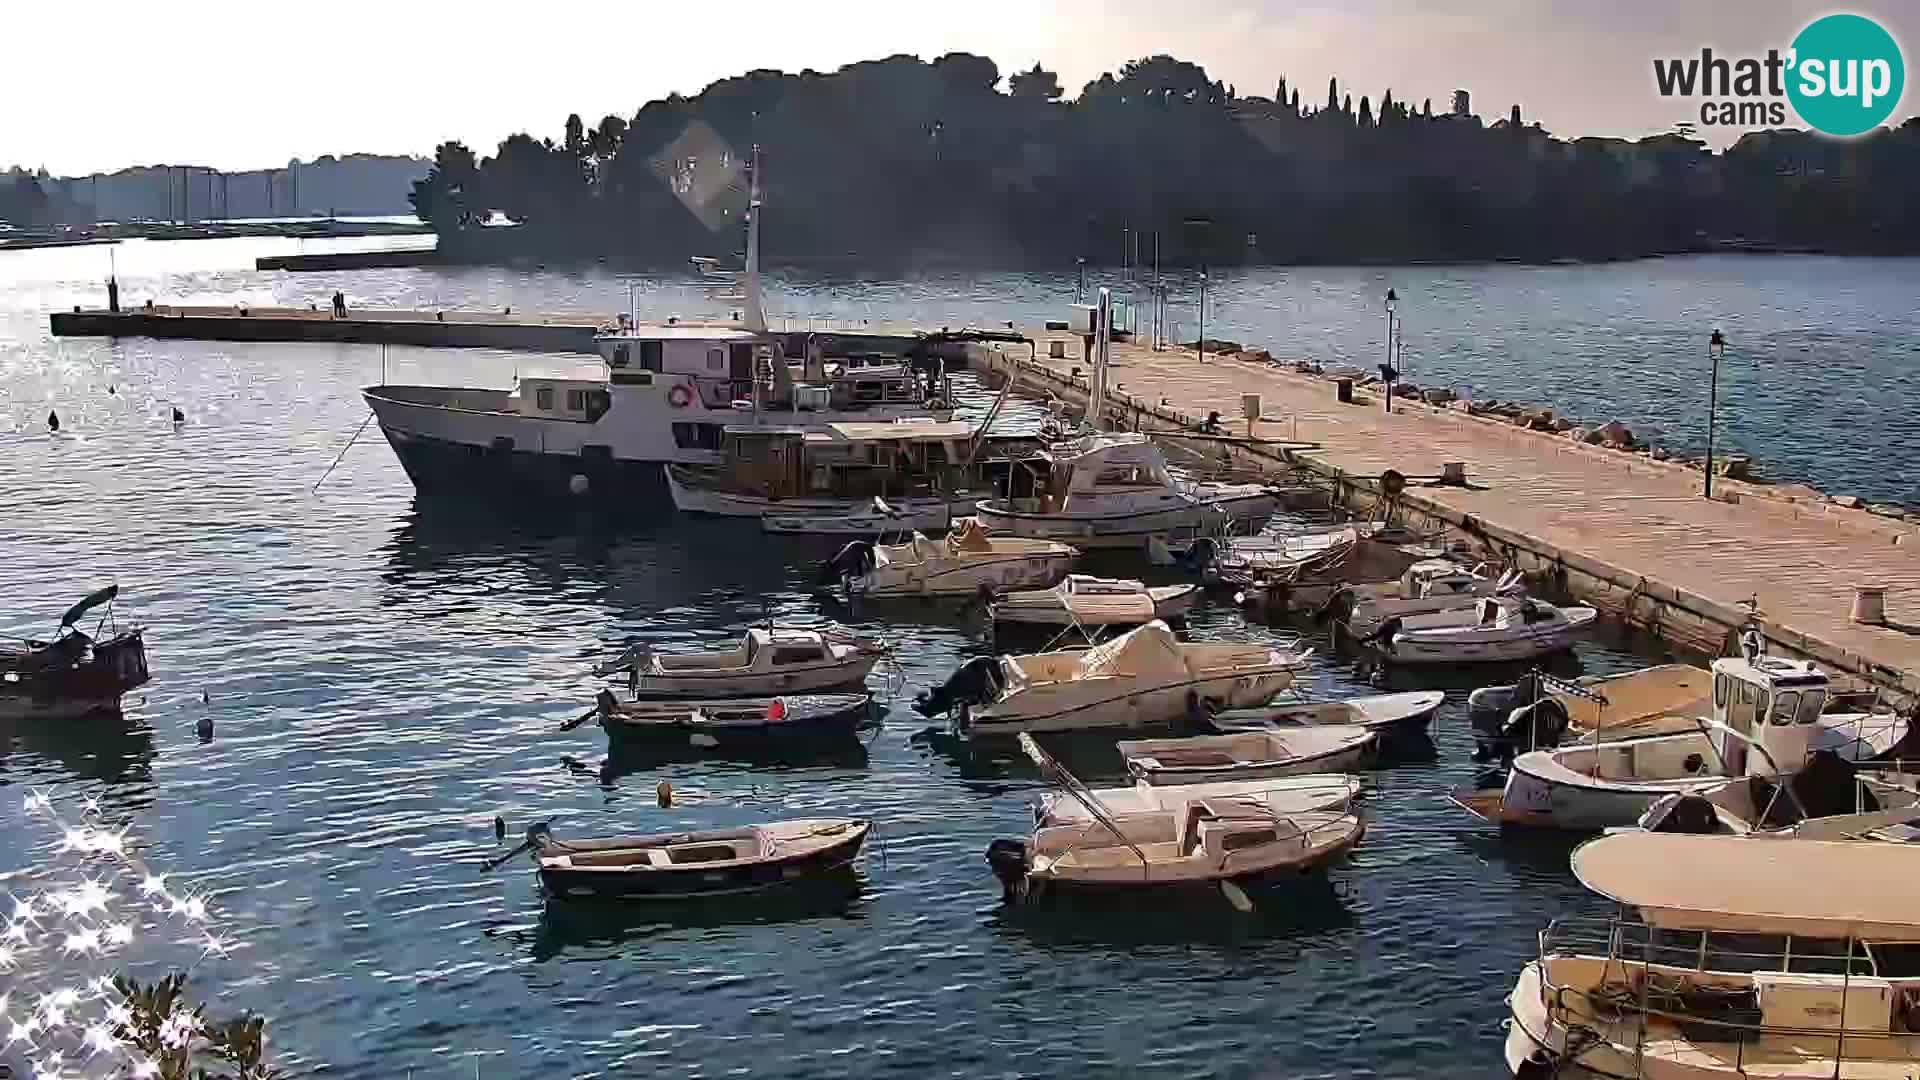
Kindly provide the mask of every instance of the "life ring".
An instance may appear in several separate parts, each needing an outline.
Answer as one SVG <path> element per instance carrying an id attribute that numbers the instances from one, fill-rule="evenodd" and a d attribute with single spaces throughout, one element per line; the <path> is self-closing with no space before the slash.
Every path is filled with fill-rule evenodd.
<path id="1" fill-rule="evenodd" d="M 684 408 L 691 404 L 693 397 L 692 391 L 683 383 L 675 386 L 669 391 L 668 398 L 669 404 L 676 409 Z"/>

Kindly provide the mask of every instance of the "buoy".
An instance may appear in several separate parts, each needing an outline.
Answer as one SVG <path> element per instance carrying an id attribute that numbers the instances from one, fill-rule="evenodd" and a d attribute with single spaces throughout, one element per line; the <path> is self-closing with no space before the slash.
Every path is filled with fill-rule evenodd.
<path id="1" fill-rule="evenodd" d="M 672 804 L 673 794 L 669 781 L 662 780 L 657 785 L 656 792 L 658 804 L 661 808 L 670 808 Z"/>
<path id="2" fill-rule="evenodd" d="M 56 411 L 49 410 L 47 421 L 50 430 L 56 432 L 60 429 L 60 420 Z"/>
<path id="3" fill-rule="evenodd" d="M 210 694 L 203 688 L 202 697 L 203 704 L 210 704 Z"/>
<path id="4" fill-rule="evenodd" d="M 176 424 L 183 423 L 186 418 L 182 411 L 174 406 L 171 411 L 172 422 Z"/>
<path id="5" fill-rule="evenodd" d="M 506 823 L 502 816 L 497 815 L 494 819 L 494 829 L 497 840 L 504 840 L 506 833 Z"/>
<path id="6" fill-rule="evenodd" d="M 578 496 L 586 494 L 590 487 L 589 478 L 583 474 L 573 474 L 570 478 L 568 484 L 569 490 L 572 495 Z"/>
<path id="7" fill-rule="evenodd" d="M 199 739 L 203 743 L 211 742 L 214 734 L 214 722 L 211 717 L 203 716 L 198 722 L 196 728 Z"/>

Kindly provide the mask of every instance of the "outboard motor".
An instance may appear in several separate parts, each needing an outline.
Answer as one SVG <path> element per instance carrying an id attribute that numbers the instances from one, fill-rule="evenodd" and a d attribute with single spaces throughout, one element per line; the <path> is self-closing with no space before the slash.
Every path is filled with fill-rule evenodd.
<path id="1" fill-rule="evenodd" d="M 873 570 L 876 562 L 873 541 L 857 540 L 849 543 L 834 556 L 821 564 L 817 584 L 823 586 L 835 585 L 847 578 L 863 576 Z"/>
<path id="2" fill-rule="evenodd" d="M 1469 718 L 1477 743 L 1474 760 L 1484 762 L 1497 760 L 1504 766 L 1521 753 L 1557 746 L 1571 725 L 1570 714 L 1561 702 L 1547 695 L 1537 672 L 1529 672 L 1512 685 L 1488 687 L 1474 691 L 1469 697 Z"/>
<path id="3" fill-rule="evenodd" d="M 994 655 L 974 658 L 962 664 L 944 684 L 922 691 L 915 699 L 912 706 L 920 715 L 930 717 L 947 713 L 957 706 L 982 704 L 997 696 L 1001 690 L 1000 659 Z"/>
<path id="4" fill-rule="evenodd" d="M 1642 827 L 1651 832 L 1713 835 L 1722 831 L 1715 806 L 1710 800 L 1698 794 L 1678 793 L 1659 799 L 1640 820 Z"/>
<path id="5" fill-rule="evenodd" d="M 985 858 L 994 874 L 1003 884 L 1003 899 L 1012 900 L 1021 895 L 1026 879 L 1028 850 L 1026 841 L 1012 838 L 1001 838 L 991 841 Z"/>
<path id="6" fill-rule="evenodd" d="M 1187 567 L 1196 571 L 1204 569 L 1213 563 L 1218 554 L 1218 544 L 1212 537 L 1199 537 L 1193 541 L 1181 558 Z"/>

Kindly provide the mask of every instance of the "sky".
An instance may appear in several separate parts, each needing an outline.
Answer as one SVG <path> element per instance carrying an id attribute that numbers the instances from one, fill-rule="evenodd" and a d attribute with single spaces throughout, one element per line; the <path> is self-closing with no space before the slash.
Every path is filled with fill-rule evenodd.
<path id="1" fill-rule="evenodd" d="M 312 4 L 6 0 L 0 91 L 0 165 L 17 164 L 69 175 L 141 164 L 192 164 L 236 171 L 349 152 L 430 154 L 435 143 L 455 137 L 484 152 L 516 130 L 558 138 L 566 114 L 632 116 L 646 101 L 755 68 L 831 70 L 849 62 L 895 54 L 980 53 L 1008 72 L 1038 63 L 1058 72 L 1069 94 L 1132 58 L 1165 52 L 1200 64 L 1245 95 L 1270 93 L 1283 74 L 1307 102 L 1322 100 L 1330 75 L 1354 93 L 1446 105 L 1456 87 L 1470 90 L 1475 111 L 1491 121 L 1518 102 L 1526 118 L 1561 136 L 1643 136 L 1695 117 L 1696 104 L 1660 98 L 1654 89 L 1652 59 L 1697 55 L 1702 45 L 1730 55 L 1764 55 L 1818 15 L 1844 9 L 1877 18 L 1901 42 L 1910 71 L 1920 58 L 1920 1 L 1871 0 L 1842 9 L 1804 0 L 1164 0 L 971 0 L 961 5 L 872 0 L 694 3 L 667 0 L 423 3 L 334 0 Z M 1909 88 L 1894 120 L 1914 115 L 1920 92 Z M 1732 136 L 1704 127 L 1699 134 L 1723 146 Z"/>

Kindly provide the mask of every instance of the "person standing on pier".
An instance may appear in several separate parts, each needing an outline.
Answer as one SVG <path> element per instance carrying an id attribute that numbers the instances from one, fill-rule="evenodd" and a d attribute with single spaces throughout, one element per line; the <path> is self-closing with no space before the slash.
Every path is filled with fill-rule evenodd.
<path id="1" fill-rule="evenodd" d="M 336 290 L 332 298 L 333 316 L 337 319 L 343 319 L 347 317 L 346 301 L 343 292 Z"/>

